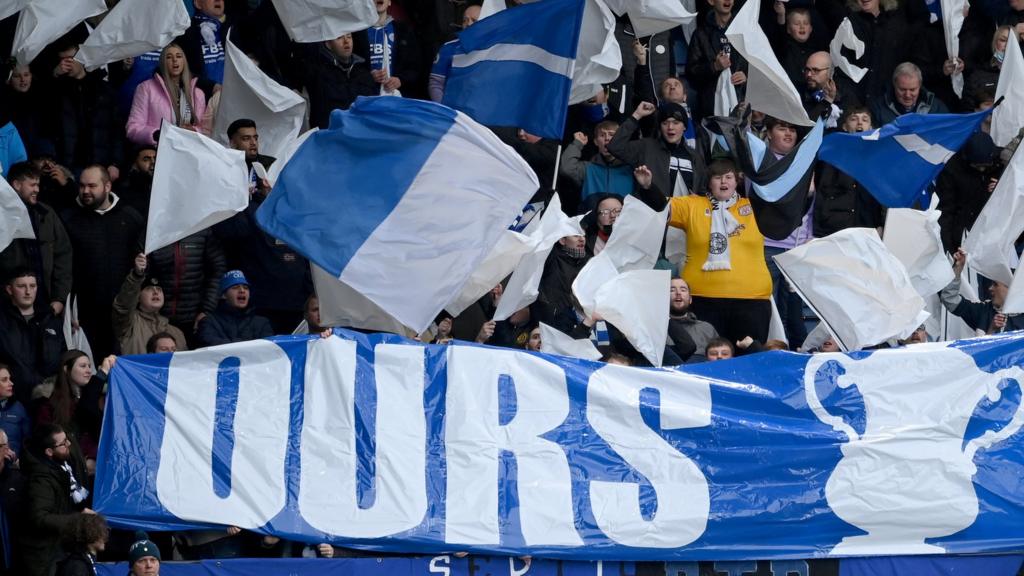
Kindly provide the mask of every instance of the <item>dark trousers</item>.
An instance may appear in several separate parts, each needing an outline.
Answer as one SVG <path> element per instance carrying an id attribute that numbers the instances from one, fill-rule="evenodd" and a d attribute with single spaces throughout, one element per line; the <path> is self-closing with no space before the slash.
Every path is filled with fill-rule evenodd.
<path id="1" fill-rule="evenodd" d="M 697 318 L 711 324 L 721 336 L 734 344 L 747 336 L 763 343 L 767 338 L 769 324 L 771 316 L 771 307 L 770 300 L 712 298 L 693 296 L 690 309 L 696 314 Z"/>
<path id="2" fill-rule="evenodd" d="M 791 349 L 796 350 L 802 345 L 807 335 L 807 331 L 803 318 L 803 302 L 799 295 L 791 289 L 775 262 L 773 256 L 784 253 L 787 249 L 766 246 L 764 250 L 766 262 L 773 284 L 773 293 L 782 323 Z"/>

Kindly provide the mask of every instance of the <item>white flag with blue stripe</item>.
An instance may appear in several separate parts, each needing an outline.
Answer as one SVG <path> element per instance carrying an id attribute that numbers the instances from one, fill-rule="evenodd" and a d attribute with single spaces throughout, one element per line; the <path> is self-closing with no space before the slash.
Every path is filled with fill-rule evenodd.
<path id="1" fill-rule="evenodd" d="M 421 333 L 460 289 L 538 188 L 538 181 L 525 161 L 487 129 L 465 115 L 432 102 L 386 97 L 361 98 L 349 110 L 333 112 L 329 128 L 310 135 L 284 168 L 270 195 L 257 212 L 257 222 L 267 233 L 283 241 L 370 300 L 407 327 Z"/>
<path id="2" fill-rule="evenodd" d="M 492 126 L 516 126 L 538 136 L 561 139 L 569 100 L 585 2 L 581 0 L 546 0 L 499 12 L 483 20 L 459 34 L 450 72 L 445 83 L 444 104 L 464 112 L 480 123 Z"/>

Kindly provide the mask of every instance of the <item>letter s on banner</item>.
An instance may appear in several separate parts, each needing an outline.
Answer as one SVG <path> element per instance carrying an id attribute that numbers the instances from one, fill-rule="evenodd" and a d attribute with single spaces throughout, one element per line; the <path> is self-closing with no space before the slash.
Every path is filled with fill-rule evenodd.
<path id="1" fill-rule="evenodd" d="M 696 464 L 669 444 L 643 421 L 640 410 L 640 392 L 647 387 L 660 392 L 660 424 L 663 430 L 709 426 L 711 421 L 710 385 L 708 381 L 668 371 L 644 371 L 641 375 L 636 369 L 608 364 L 592 374 L 588 383 L 587 414 L 591 426 L 629 464 L 646 477 L 654 488 L 659 502 L 653 520 L 645 521 L 639 507 L 639 484 L 592 480 L 590 487 L 592 507 L 598 527 L 614 541 L 629 546 L 653 548 L 671 548 L 685 546 L 700 537 L 705 531 L 710 509 L 710 495 L 706 479 Z"/>
<path id="2" fill-rule="evenodd" d="M 218 524 L 227 524 L 249 529 L 261 527 L 279 512 L 285 504 L 286 492 L 284 470 L 290 418 L 291 362 L 285 352 L 272 341 L 258 340 L 174 354 L 169 365 L 167 391 L 164 409 L 166 421 L 160 452 L 160 464 L 157 474 L 157 495 L 162 505 L 171 513 L 184 520 Z M 218 376 L 234 369 L 217 369 L 224 360 L 232 357 L 239 359 L 237 402 L 233 421 L 234 443 L 232 455 L 217 454 L 230 457 L 230 494 L 226 497 L 217 496 L 213 483 L 213 449 L 218 389 Z"/>
<path id="3" fill-rule="evenodd" d="M 355 342 L 334 337 L 309 341 L 306 368 L 303 428 L 301 442 L 301 470 L 299 508 L 304 519 L 312 526 L 329 534 L 354 538 L 384 537 L 413 528 L 421 523 L 427 511 L 425 459 L 426 455 L 426 419 L 424 411 L 424 350 L 421 346 L 379 344 L 375 347 L 376 409 L 375 499 L 372 508 L 361 509 L 358 504 L 355 396 L 357 359 Z"/>
<path id="4" fill-rule="evenodd" d="M 582 540 L 575 528 L 570 471 L 565 453 L 560 445 L 540 436 L 559 426 L 568 415 L 569 401 L 565 373 L 556 364 L 526 353 L 467 346 L 451 346 L 448 351 L 445 433 L 447 475 L 446 544 L 499 545 L 499 457 L 502 450 L 513 452 L 517 461 L 520 514 L 523 537 L 527 545 L 582 546 Z M 499 425 L 499 378 L 506 375 L 515 382 L 516 414 L 507 425 Z"/>

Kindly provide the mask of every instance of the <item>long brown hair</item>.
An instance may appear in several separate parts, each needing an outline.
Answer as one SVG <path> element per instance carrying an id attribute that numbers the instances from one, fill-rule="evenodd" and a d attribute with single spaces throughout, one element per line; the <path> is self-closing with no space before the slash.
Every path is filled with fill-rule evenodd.
<path id="1" fill-rule="evenodd" d="M 158 74 L 164 83 L 170 97 L 172 110 L 175 120 L 175 124 L 179 126 L 198 124 L 192 88 L 192 78 L 187 58 L 184 59 L 182 72 L 178 83 L 172 80 L 168 71 L 165 58 L 169 50 L 174 48 L 182 52 L 184 57 L 184 50 L 176 43 L 172 42 L 161 51 L 158 70 Z M 192 117 L 187 119 L 180 118 L 180 100 L 183 91 Z"/>
<path id="2" fill-rule="evenodd" d="M 53 409 L 54 423 L 66 429 L 71 425 L 74 414 L 77 397 L 72 388 L 76 385 L 72 382 L 70 372 L 77 360 L 88 355 L 80 350 L 69 350 L 62 355 L 59 368 L 50 402 Z"/>

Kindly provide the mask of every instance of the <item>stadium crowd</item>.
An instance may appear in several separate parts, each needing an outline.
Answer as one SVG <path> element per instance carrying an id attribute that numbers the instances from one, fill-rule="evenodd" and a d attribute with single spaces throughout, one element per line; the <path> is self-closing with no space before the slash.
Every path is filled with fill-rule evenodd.
<path id="1" fill-rule="evenodd" d="M 119 355 L 174 352 L 294 332 L 301 322 L 310 334 L 324 331 L 307 259 L 257 227 L 254 214 L 272 189 L 256 165 L 269 168 L 275 159 L 260 153 L 260 126 L 246 118 L 234 118 L 225 135 L 250 166 L 250 206 L 234 217 L 146 255 L 143 245 L 162 120 L 209 135 L 220 98 L 227 35 L 273 79 L 308 98 L 308 127 L 326 127 L 331 110 L 348 108 L 358 96 L 388 95 L 442 101 L 455 32 L 475 24 L 482 8 L 476 0 L 375 0 L 380 20 L 367 30 L 314 45 L 291 42 L 271 0 L 185 0 L 193 20 L 187 32 L 163 49 L 88 71 L 72 57 L 101 16 L 83 23 L 49 46 L 27 67 L 9 60 L 18 14 L 0 22 L 5 84 L 0 91 L 0 164 L 5 178 L 27 207 L 36 239 L 17 239 L 0 253 L 0 459 L 0 575 L 91 574 L 96 558 L 130 560 L 135 576 L 158 574 L 160 558 L 225 558 L 245 556 L 332 556 L 348 552 L 325 545 L 294 544 L 232 528 L 147 536 L 111 530 L 90 508 L 107 377 Z M 738 160 L 710 146 L 701 122 L 713 115 L 718 78 L 726 70 L 741 102 L 745 97 L 749 63 L 731 46 L 724 32 L 741 5 L 733 0 L 698 0 L 696 24 L 637 39 L 625 15 L 615 29 L 624 59 L 620 77 L 588 101 L 570 107 L 563 140 L 541 139 L 516 127 L 492 128 L 530 164 L 543 186 L 532 200 L 543 203 L 556 193 L 568 215 L 583 214 L 583 235 L 561 238 L 546 262 L 537 301 L 503 321 L 491 321 L 503 289 L 501 284 L 458 316 L 442 313 L 426 333 L 405 335 L 440 344 L 454 339 L 541 351 L 540 321 L 576 338 L 593 339 L 608 362 L 650 365 L 614 325 L 583 313 L 570 288 L 583 266 L 606 246 L 629 194 L 658 211 L 670 205 L 669 225 L 686 235 L 668 235 L 658 266 L 673 270 L 665 366 L 722 359 L 763 350 L 799 349 L 807 335 L 802 299 L 788 287 L 771 257 L 818 237 L 851 227 L 882 228 L 886 210 L 854 177 L 822 161 L 816 164 L 799 225 L 782 239 L 765 238 L 757 223 Z M 971 6 L 960 34 L 960 58 L 948 59 L 936 0 L 764 0 L 760 23 L 811 118 L 827 118 L 829 130 L 864 132 L 908 113 L 969 112 L 992 107 L 1001 64 L 1014 36 L 1024 37 L 1024 5 L 1018 0 L 980 0 Z M 942 238 L 958 272 L 965 262 L 959 243 L 984 206 L 1017 141 L 1004 150 L 994 145 L 986 124 L 948 163 L 933 187 L 940 201 Z M 955 283 L 942 292 L 942 302 L 973 329 L 989 332 L 1024 328 L 1024 317 L 999 313 L 1008 286 L 987 281 L 990 300 L 972 303 L 960 296 Z M 768 146 L 770 163 L 795 149 L 807 129 L 741 107 L 735 111 Z M 837 69 L 827 46 L 845 17 L 866 48 L 853 62 L 869 71 L 858 83 Z M 773 294 L 789 343 L 768 338 Z M 64 325 L 87 336 L 91 352 L 69 348 Z M 526 87 L 507 86 L 499 98 L 530 98 Z M 837 351 L 831 338 L 813 345 L 814 351 Z M 952 87 L 956 72 L 966 79 L 961 98 Z M 919 329 L 909 343 L 936 338 Z M 70 318 L 69 296 L 77 301 L 77 318 Z M 358 206 L 343 218 L 359 218 Z"/>

